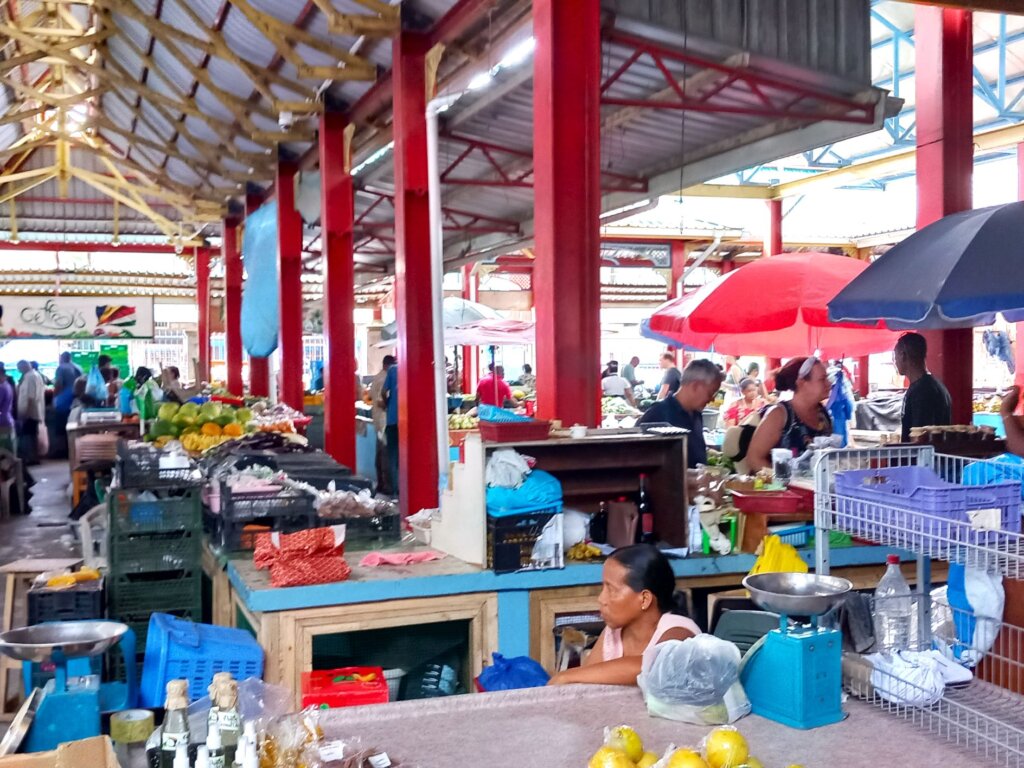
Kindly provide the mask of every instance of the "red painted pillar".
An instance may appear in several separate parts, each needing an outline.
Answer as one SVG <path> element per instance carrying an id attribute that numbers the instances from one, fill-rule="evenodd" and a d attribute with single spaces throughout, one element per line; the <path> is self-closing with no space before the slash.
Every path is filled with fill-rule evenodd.
<path id="1" fill-rule="evenodd" d="M 667 297 L 670 299 L 680 298 L 682 286 L 681 283 L 684 277 L 690 250 L 686 241 L 678 240 L 672 240 L 670 246 L 670 254 L 671 274 Z"/>
<path id="2" fill-rule="evenodd" d="M 1019 383 L 1024 375 L 1024 322 L 1020 322 L 1015 324 L 1015 342 L 1014 342 L 1016 370 L 1015 383 Z M 1018 183 L 1018 199 L 1024 202 L 1024 143 L 1019 143 L 1017 147 Z"/>
<path id="3" fill-rule="evenodd" d="M 349 151 L 345 135 L 347 121 L 343 114 L 327 111 L 320 116 L 319 153 L 321 180 L 321 219 L 324 279 L 324 318 L 325 350 L 324 373 L 325 392 L 324 407 L 325 450 L 341 464 L 354 469 L 356 465 L 355 424 L 353 405 L 357 397 L 355 375 L 354 278 L 353 229 L 354 215 L 354 195 Z"/>
<path id="4" fill-rule="evenodd" d="M 425 58 L 430 43 L 424 34 L 403 32 L 394 39 L 392 76 L 394 93 L 393 120 L 394 141 L 396 262 L 395 298 L 398 331 L 399 495 L 403 516 L 428 508 L 437 508 L 439 470 L 437 448 L 436 399 L 433 394 L 434 366 L 441 361 L 434 360 L 432 282 L 428 185 Z"/>
<path id="5" fill-rule="evenodd" d="M 461 350 L 462 358 L 462 392 L 467 393 L 474 393 L 479 377 L 479 361 L 478 348 L 474 346 L 463 346 Z M 462 299 L 474 302 L 478 301 L 478 291 L 479 285 L 477 276 L 473 270 L 473 265 L 463 265 L 462 270 Z"/>
<path id="6" fill-rule="evenodd" d="M 768 214 L 768 227 L 763 247 L 763 255 L 768 256 L 779 254 L 783 252 L 783 237 L 782 232 L 783 218 L 782 199 L 777 199 L 767 200 Z"/>
<path id="7" fill-rule="evenodd" d="M 857 357 L 857 377 L 854 383 L 856 392 L 863 397 L 867 397 L 870 391 L 869 384 L 869 356 Z"/>
<path id="8" fill-rule="evenodd" d="M 255 397 L 268 397 L 270 393 L 270 369 L 269 358 L 249 356 L 249 394 Z M 248 192 L 246 196 L 245 209 L 247 216 L 255 212 L 264 202 L 262 194 Z"/>
<path id="9" fill-rule="evenodd" d="M 281 369 L 279 399 L 286 404 L 301 412 L 304 405 L 303 375 L 304 367 L 302 334 L 303 312 L 301 273 L 302 269 L 302 220 L 295 206 L 297 168 L 294 163 L 278 161 L 275 187 L 278 205 L 279 305 L 280 322 L 279 343 Z"/>
<path id="10" fill-rule="evenodd" d="M 223 238 L 222 245 L 225 270 L 225 321 L 227 388 L 231 394 L 242 396 L 244 390 L 242 372 L 243 352 L 241 334 L 242 264 L 238 238 L 238 223 L 236 219 L 225 218 L 223 222 Z"/>
<path id="11" fill-rule="evenodd" d="M 916 170 L 918 206 L 917 225 L 920 229 L 943 216 L 972 208 L 973 139 L 973 58 L 972 15 L 970 11 L 918 5 L 915 10 L 916 60 L 915 86 L 917 97 L 917 151 Z M 973 363 L 973 330 L 963 329 L 928 334 L 930 369 L 944 382 L 952 397 L 954 423 L 970 424 L 972 417 Z"/>
<path id="12" fill-rule="evenodd" d="M 198 312 L 197 335 L 198 357 L 197 369 L 195 373 L 197 381 L 208 381 L 210 376 L 210 320 L 209 316 L 210 302 L 210 257 L 207 248 L 197 248 L 195 252 L 196 286 L 196 297 Z"/>
<path id="13" fill-rule="evenodd" d="M 600 107 L 601 60 L 599 0 L 533 0 L 533 19 L 536 44 L 534 60 L 534 136 L 535 262 L 533 287 L 537 321 L 537 402 L 541 417 L 559 419 L 565 424 L 597 425 L 599 417 L 600 319 Z"/>

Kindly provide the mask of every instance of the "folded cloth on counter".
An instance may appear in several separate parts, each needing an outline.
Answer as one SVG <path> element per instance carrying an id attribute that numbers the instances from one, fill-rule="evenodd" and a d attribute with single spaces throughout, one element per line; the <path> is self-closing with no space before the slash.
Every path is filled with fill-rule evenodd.
<path id="1" fill-rule="evenodd" d="M 561 503 L 563 497 L 561 483 L 552 475 L 542 470 L 533 470 L 525 479 L 519 488 L 488 487 L 486 493 L 486 502 L 488 513 L 494 516 L 513 515 L 524 509 L 532 509 Z"/>
<path id="2" fill-rule="evenodd" d="M 515 489 L 520 487 L 532 468 L 528 459 L 512 449 L 506 448 L 494 451 L 488 461 L 486 468 L 486 481 L 488 486 Z"/>
<path id="3" fill-rule="evenodd" d="M 372 552 L 364 556 L 360 562 L 360 566 L 373 567 L 388 565 L 394 566 L 415 564 L 443 559 L 444 555 L 434 551 L 421 551 L 417 552 L 400 552 L 394 553 Z"/>
<path id="4" fill-rule="evenodd" d="M 821 619 L 822 625 L 837 628 L 843 633 L 843 650 L 864 653 L 872 649 L 875 643 L 874 629 L 869 598 L 861 593 L 849 592 Z"/>
<path id="5" fill-rule="evenodd" d="M 344 558 L 345 525 L 304 530 L 289 534 L 275 532 L 257 534 L 254 564 L 257 568 L 270 570 L 271 586 L 276 587 L 302 586 L 343 581 L 348 580 L 351 570 Z"/>
<path id="6" fill-rule="evenodd" d="M 942 698 L 946 685 L 961 684 L 972 681 L 973 675 L 970 670 L 946 658 L 935 649 L 921 652 L 903 651 L 892 654 L 876 653 L 865 657 L 873 667 L 870 681 L 877 694 L 887 701 L 898 704 L 921 707 L 933 704 Z"/>

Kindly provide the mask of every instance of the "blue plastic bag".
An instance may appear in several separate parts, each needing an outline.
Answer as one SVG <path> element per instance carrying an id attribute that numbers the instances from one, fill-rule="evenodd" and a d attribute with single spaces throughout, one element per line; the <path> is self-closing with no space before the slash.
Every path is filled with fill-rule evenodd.
<path id="1" fill-rule="evenodd" d="M 478 679 L 479 686 L 485 691 L 509 690 L 545 686 L 550 678 L 547 672 L 535 661 L 529 657 L 523 656 L 507 659 L 500 653 L 493 653 L 493 664 L 482 671 Z"/>
<path id="2" fill-rule="evenodd" d="M 103 378 L 102 374 L 97 366 L 93 365 L 87 377 L 86 384 L 86 394 L 101 404 L 105 404 L 109 396 L 107 385 Z"/>
<path id="3" fill-rule="evenodd" d="M 279 284 L 277 244 L 277 202 L 269 202 L 247 217 L 243 238 L 242 254 L 246 277 L 243 288 L 241 312 L 241 334 L 244 347 L 250 356 L 268 357 L 277 349 L 279 328 Z"/>

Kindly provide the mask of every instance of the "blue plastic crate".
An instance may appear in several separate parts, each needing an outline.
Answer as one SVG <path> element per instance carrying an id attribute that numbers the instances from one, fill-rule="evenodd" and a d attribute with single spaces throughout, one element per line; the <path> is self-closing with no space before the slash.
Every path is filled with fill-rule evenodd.
<path id="1" fill-rule="evenodd" d="M 150 617 L 140 689 L 140 705 L 146 707 L 158 707 L 164 704 L 167 681 L 175 679 L 188 679 L 191 702 L 205 696 L 215 673 L 224 671 L 229 672 L 238 680 L 262 676 L 264 657 L 263 651 L 251 634 L 243 630 L 196 623 L 166 614 L 155 613 Z"/>
<path id="2" fill-rule="evenodd" d="M 1019 533 L 1021 529 L 1021 488 L 1018 482 L 995 482 L 982 485 L 959 485 L 946 482 L 928 467 L 908 466 L 838 472 L 835 477 L 838 517 L 853 535 L 879 542 L 896 531 L 910 546 L 938 540 L 981 545 L 995 545 L 1006 538 L 1002 532 Z M 970 526 L 970 511 L 999 509 L 1001 531 L 973 530 Z"/>

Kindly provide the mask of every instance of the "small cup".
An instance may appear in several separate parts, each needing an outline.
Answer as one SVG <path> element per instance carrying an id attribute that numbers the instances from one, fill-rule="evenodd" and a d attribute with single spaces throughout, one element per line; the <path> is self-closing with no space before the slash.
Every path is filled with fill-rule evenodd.
<path id="1" fill-rule="evenodd" d="M 587 437 L 587 427 L 581 425 L 575 424 L 570 428 L 569 432 L 571 438 L 576 439 L 581 439 Z"/>

